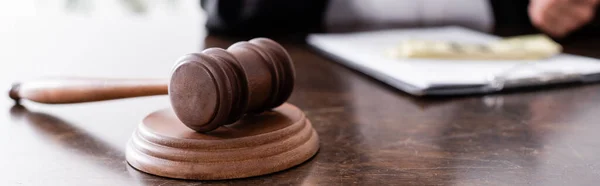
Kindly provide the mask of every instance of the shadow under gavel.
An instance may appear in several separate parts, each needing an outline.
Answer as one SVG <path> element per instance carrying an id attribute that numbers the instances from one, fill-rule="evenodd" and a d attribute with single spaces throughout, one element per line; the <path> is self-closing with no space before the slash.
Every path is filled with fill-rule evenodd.
<path id="1" fill-rule="evenodd" d="M 18 102 L 21 98 L 37 102 L 54 104 L 69 103 L 76 103 L 145 96 L 168 94 L 173 110 L 181 122 L 190 128 L 199 132 L 205 132 L 213 130 L 222 125 L 233 123 L 238 120 L 246 113 L 259 113 L 279 106 L 285 102 L 291 94 L 294 85 L 295 73 L 291 58 L 284 48 L 274 41 L 264 38 L 259 38 L 244 42 L 238 42 L 226 49 L 210 48 L 198 53 L 188 54 L 182 57 L 175 63 L 169 80 L 136 80 L 116 79 L 64 78 L 48 79 L 14 84 L 8 95 Z"/>
<path id="2" fill-rule="evenodd" d="M 121 150 L 113 147 L 105 141 L 90 134 L 84 130 L 71 123 L 53 115 L 41 112 L 31 111 L 20 105 L 14 105 L 10 110 L 11 117 L 14 119 L 23 119 L 24 123 L 32 126 L 36 133 L 39 133 L 43 137 L 45 142 L 58 144 L 66 149 L 73 150 L 84 157 L 96 160 L 99 158 L 91 158 L 94 157 L 101 157 L 105 159 L 124 159 L 125 153 Z M 96 163 L 101 164 L 114 171 L 118 169 L 123 169 L 121 161 L 111 161 L 109 165 L 104 162 L 97 161 Z"/>

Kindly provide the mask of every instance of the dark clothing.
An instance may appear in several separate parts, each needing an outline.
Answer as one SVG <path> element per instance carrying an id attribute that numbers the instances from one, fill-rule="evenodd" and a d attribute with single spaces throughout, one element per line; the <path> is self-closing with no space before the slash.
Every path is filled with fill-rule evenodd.
<path id="1" fill-rule="evenodd" d="M 328 0 L 201 0 L 201 5 L 208 15 L 206 26 L 210 33 L 234 36 L 256 37 L 257 36 L 271 36 L 319 32 L 323 31 L 325 11 L 327 10 Z M 496 32 L 500 31 L 505 33 L 510 33 L 505 35 L 523 34 L 531 32 L 539 32 L 532 25 L 528 16 L 528 0 L 490 0 L 494 15 Z M 594 21 L 576 32 L 580 34 L 592 34 L 597 35 L 596 32 L 600 31 L 600 25 L 598 20 L 594 18 Z M 519 30 L 511 34 L 510 30 Z"/>
<path id="2" fill-rule="evenodd" d="M 321 31 L 324 14 L 326 10 L 327 1 L 323 0 L 201 0 L 201 4 L 208 16 L 206 26 L 209 32 L 213 33 L 237 36 L 267 36 L 283 34 L 308 33 Z"/>

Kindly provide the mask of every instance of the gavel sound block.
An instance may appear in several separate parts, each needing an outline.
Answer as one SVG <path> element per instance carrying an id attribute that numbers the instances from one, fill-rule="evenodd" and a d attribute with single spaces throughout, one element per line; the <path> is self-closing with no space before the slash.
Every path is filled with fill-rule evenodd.
<path id="1" fill-rule="evenodd" d="M 244 42 L 238 42 L 226 50 L 215 48 L 207 49 L 199 53 L 189 54 L 179 59 L 173 69 L 169 82 L 157 80 L 57 79 L 27 82 L 14 85 L 8 95 L 15 100 L 24 99 L 45 103 L 73 103 L 152 95 L 169 94 L 172 108 L 155 111 L 144 118 L 127 145 L 126 158 L 130 165 L 137 169 L 148 173 L 167 177 L 188 179 L 209 180 L 239 178 L 268 174 L 286 169 L 306 161 L 318 151 L 319 146 L 318 137 L 311 124 L 302 111 L 293 105 L 284 103 L 292 92 L 295 74 L 291 59 L 283 47 L 269 39 L 260 38 Z"/>

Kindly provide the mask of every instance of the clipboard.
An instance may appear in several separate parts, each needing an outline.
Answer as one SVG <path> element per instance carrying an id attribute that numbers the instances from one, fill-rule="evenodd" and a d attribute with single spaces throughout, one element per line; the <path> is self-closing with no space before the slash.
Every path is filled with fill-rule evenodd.
<path id="1" fill-rule="evenodd" d="M 489 93 L 512 89 L 541 86 L 564 83 L 590 83 L 600 81 L 600 59 L 567 54 L 559 54 L 543 60 L 450 60 L 428 59 L 396 59 L 385 56 L 385 50 L 398 45 L 401 41 L 411 39 L 421 39 L 478 43 L 487 43 L 502 38 L 456 26 L 445 27 L 388 30 L 352 33 L 330 34 L 312 34 L 307 37 L 307 43 L 318 51 L 340 63 L 363 73 L 410 94 L 417 96 L 435 95 L 441 96 Z"/>

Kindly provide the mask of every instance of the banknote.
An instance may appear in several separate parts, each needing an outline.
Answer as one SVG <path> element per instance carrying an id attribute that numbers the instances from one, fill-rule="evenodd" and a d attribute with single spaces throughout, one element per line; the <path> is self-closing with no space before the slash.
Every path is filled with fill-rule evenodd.
<path id="1" fill-rule="evenodd" d="M 465 59 L 488 60 L 536 60 L 550 57 L 563 51 L 561 45 L 555 42 L 550 38 L 541 34 L 536 35 L 530 35 L 511 37 L 487 43 L 464 43 L 453 41 L 415 40 L 417 39 L 403 41 L 396 47 L 392 48 L 387 51 L 387 55 L 394 58 L 424 58 L 447 59 Z"/>

